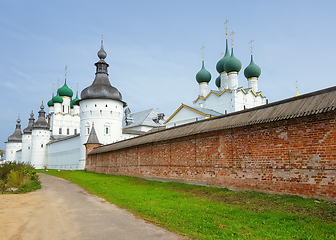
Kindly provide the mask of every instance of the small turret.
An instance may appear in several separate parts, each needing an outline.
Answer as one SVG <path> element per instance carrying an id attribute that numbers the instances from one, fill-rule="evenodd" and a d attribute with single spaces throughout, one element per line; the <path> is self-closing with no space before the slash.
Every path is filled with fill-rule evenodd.
<path id="1" fill-rule="evenodd" d="M 261 70 L 259 66 L 258 65 L 254 63 L 253 58 L 252 43 L 255 41 L 251 40 L 250 42 L 251 46 L 251 60 L 249 65 L 245 68 L 244 73 L 244 74 L 248 81 L 248 86 L 250 89 L 251 87 L 254 92 L 258 92 L 258 79 L 261 74 Z"/>
<path id="2" fill-rule="evenodd" d="M 35 121 L 33 111 L 32 111 L 30 115 L 28 126 L 23 130 L 24 134 L 31 134 L 32 132 L 34 121 Z"/>
<path id="3" fill-rule="evenodd" d="M 38 120 L 33 124 L 33 129 L 48 129 L 48 131 L 50 127 L 49 125 L 46 121 L 45 117 L 45 113 L 44 109 L 43 100 L 42 103 L 40 107 L 40 111 L 38 112 L 39 114 Z"/>
<path id="4" fill-rule="evenodd" d="M 208 84 L 211 80 L 211 76 L 210 72 L 207 71 L 204 66 L 204 53 L 202 53 L 202 67 L 200 71 L 196 74 L 196 80 L 199 84 L 199 96 L 204 97 L 208 94 Z M 203 49 L 206 47 L 202 46 L 202 50 Z"/>
<path id="5" fill-rule="evenodd" d="M 8 137 L 8 142 L 20 142 L 21 144 L 22 140 L 22 137 L 21 126 L 20 122 L 21 124 L 20 115 L 17 120 L 16 128 L 14 132 L 11 136 Z"/>

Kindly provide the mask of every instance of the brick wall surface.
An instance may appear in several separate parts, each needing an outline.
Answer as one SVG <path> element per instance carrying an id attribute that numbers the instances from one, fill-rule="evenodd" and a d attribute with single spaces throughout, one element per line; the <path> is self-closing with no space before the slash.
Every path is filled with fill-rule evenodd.
<path id="1" fill-rule="evenodd" d="M 149 143 L 109 152 L 87 155 L 86 170 L 91 171 L 112 174 L 125 174 L 135 176 L 165 178 L 193 181 L 200 181 L 208 185 L 231 188 L 263 191 L 275 193 L 297 194 L 297 195 L 336 199 L 336 129 L 335 125 L 336 111 L 327 113 L 279 121 L 205 133 L 161 142 Z"/>

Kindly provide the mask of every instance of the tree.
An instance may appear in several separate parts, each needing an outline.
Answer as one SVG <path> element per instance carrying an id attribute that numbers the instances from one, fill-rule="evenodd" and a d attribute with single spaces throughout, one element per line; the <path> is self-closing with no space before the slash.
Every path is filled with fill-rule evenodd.
<path id="1" fill-rule="evenodd" d="M 5 153 L 5 150 L 1 150 L 0 148 L 0 157 L 2 158 Z"/>

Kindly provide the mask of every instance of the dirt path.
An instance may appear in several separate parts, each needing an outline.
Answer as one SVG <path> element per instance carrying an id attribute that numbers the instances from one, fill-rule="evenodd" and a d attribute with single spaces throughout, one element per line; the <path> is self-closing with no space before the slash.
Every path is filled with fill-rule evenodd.
<path id="1" fill-rule="evenodd" d="M 81 188 L 71 182 L 45 174 L 41 174 L 42 189 L 27 194 L 15 195 L 0 195 L 0 239 L 23 239 L 27 240 L 66 239 L 125 239 L 129 240 L 142 239 L 146 240 L 151 239 L 182 239 L 182 238 L 156 226 L 148 223 L 141 219 L 136 219 L 132 214 L 109 203 L 100 198 L 90 195 Z"/>

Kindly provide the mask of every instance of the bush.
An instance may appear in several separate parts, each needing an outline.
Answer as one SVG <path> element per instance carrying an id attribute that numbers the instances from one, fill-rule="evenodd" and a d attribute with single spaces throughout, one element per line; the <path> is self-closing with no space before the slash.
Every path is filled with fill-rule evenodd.
<path id="1" fill-rule="evenodd" d="M 17 189 L 16 193 L 17 192 L 28 192 L 37 189 L 41 188 L 38 175 L 36 171 L 33 166 L 28 163 L 19 163 L 15 162 L 8 162 L 0 166 L 0 191 L 5 193 L 9 189 Z"/>

